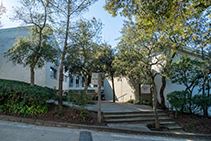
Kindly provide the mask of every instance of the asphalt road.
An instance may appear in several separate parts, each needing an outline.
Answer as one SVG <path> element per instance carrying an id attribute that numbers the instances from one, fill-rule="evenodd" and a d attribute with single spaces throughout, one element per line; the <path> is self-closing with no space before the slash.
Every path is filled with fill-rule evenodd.
<path id="1" fill-rule="evenodd" d="M 93 141 L 191 141 L 194 139 L 184 139 L 165 137 L 153 136 L 143 135 L 123 134 L 124 133 L 103 132 L 91 130 L 79 129 L 63 128 L 55 127 L 51 127 L 39 126 L 22 123 L 13 122 L 0 120 L 0 141 L 77 141 L 79 140 L 79 136 L 81 131 L 88 131 L 92 133 L 92 135 Z M 198 141 L 198 139 L 193 140 Z M 207 141 L 209 140 L 205 140 L 203 141 Z"/>

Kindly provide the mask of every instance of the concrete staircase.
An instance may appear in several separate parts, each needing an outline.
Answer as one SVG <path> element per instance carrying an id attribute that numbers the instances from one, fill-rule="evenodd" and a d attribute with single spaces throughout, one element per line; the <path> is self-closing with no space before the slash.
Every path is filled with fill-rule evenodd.
<path id="1" fill-rule="evenodd" d="M 149 110 L 150 111 L 146 111 L 130 112 L 104 112 L 102 113 L 104 117 L 106 122 L 109 124 L 133 124 L 135 123 L 140 124 L 145 124 L 154 123 L 155 120 L 153 111 Z M 178 126 L 176 122 L 172 121 L 172 118 L 167 115 L 164 111 L 159 110 L 158 113 L 159 117 L 160 125 L 163 125 L 169 128 L 169 130 L 174 131 L 182 131 L 182 128 L 179 126 Z"/>

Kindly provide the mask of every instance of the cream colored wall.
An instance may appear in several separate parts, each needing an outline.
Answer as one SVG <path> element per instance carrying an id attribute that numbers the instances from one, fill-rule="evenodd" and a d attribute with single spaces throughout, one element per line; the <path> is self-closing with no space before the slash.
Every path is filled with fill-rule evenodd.
<path id="1" fill-rule="evenodd" d="M 15 39 L 19 36 L 29 36 L 29 30 L 27 30 L 19 28 L 11 28 L 7 29 L 4 29 L 0 30 L 1 34 L 0 35 L 0 77 L 1 79 L 5 79 L 21 81 L 25 82 L 30 83 L 30 71 L 29 67 L 25 67 L 24 69 L 23 65 L 15 65 L 10 61 L 7 62 L 6 58 L 4 58 L 4 52 L 5 52 L 11 48 L 12 46 L 16 41 Z M 58 89 L 59 67 L 54 67 L 56 66 L 52 63 L 48 62 L 41 69 L 35 69 L 35 83 L 36 85 L 45 86 Z M 50 75 L 50 67 L 57 69 L 57 79 L 51 78 Z M 68 82 L 63 82 L 63 90 L 68 90 L 69 88 L 69 77 L 67 81 Z M 68 76 L 68 74 L 66 73 L 64 74 Z"/>
<path id="2" fill-rule="evenodd" d="M 6 58 L 4 58 L 4 52 L 5 52 L 11 48 L 12 46 L 16 41 L 15 39 L 19 36 L 28 36 L 29 34 L 27 30 L 23 29 L 13 28 L 9 28 L 11 29 L 4 29 L 0 30 L 1 34 L 0 32 L 0 78 L 3 79 L 15 80 L 22 81 L 29 83 L 30 83 L 30 71 L 29 67 L 22 68 L 24 67 L 21 65 L 15 65 L 10 61 L 7 62 Z M 45 66 L 41 69 L 35 69 L 35 84 L 42 86 L 45 86 Z"/>
<path id="3" fill-rule="evenodd" d="M 115 89 L 116 101 L 123 102 L 125 102 L 131 99 L 138 99 L 138 95 L 137 88 L 139 88 L 135 86 L 135 89 L 132 85 L 129 81 L 129 80 L 124 77 L 122 78 L 116 78 L 118 77 L 114 78 Z M 104 88 L 105 100 L 113 100 L 113 92 L 111 79 L 107 78 L 104 81 Z"/>

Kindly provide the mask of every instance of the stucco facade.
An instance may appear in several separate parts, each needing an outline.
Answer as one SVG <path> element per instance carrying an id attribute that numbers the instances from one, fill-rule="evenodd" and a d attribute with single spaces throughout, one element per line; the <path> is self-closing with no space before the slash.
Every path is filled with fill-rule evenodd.
<path id="1" fill-rule="evenodd" d="M 29 36 L 30 32 L 30 30 L 26 30 L 26 28 L 10 28 L 6 29 L 1 29 L 0 32 L 0 79 L 4 79 L 21 81 L 25 82 L 30 83 L 30 69 L 28 66 L 24 67 L 22 66 L 24 65 L 14 64 L 13 62 L 6 60 L 8 59 L 4 57 L 4 52 L 8 51 L 13 45 L 16 41 L 16 38 L 20 36 L 26 37 Z M 35 84 L 41 86 L 45 86 L 58 89 L 58 76 L 59 74 L 58 67 L 55 67 L 52 63 L 48 62 L 45 62 L 45 65 L 40 69 L 35 69 Z M 56 76 L 57 75 L 56 79 L 51 77 L 50 74 L 50 68 L 53 67 L 57 72 Z M 63 82 L 63 88 L 65 89 L 69 89 L 69 77 L 67 81 L 68 82 Z"/>

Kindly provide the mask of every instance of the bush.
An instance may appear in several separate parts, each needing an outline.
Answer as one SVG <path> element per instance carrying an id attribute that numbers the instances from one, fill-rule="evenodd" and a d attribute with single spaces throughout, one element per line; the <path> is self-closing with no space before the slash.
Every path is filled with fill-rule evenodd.
<path id="1" fill-rule="evenodd" d="M 147 100 L 143 100 L 142 103 L 142 104 L 147 105 L 153 106 L 151 105 L 153 105 L 151 101 Z"/>
<path id="2" fill-rule="evenodd" d="M 80 116 L 85 120 L 84 114 L 85 110 L 85 107 L 87 103 L 93 103 L 93 102 L 90 96 L 89 96 L 85 93 L 81 91 L 65 91 L 66 99 L 67 97 L 67 102 L 70 102 L 68 103 L 73 102 L 71 103 L 75 104 L 75 107 L 72 108 L 76 108 L 76 105 L 78 105 L 78 109 L 80 110 Z"/>
<path id="3" fill-rule="evenodd" d="M 133 103 L 137 104 L 140 103 L 139 100 L 133 99 L 129 99 L 131 100 L 126 101 L 126 103 Z"/>
<path id="4" fill-rule="evenodd" d="M 190 93 L 187 91 L 176 91 L 172 92 L 167 95 L 167 99 L 171 105 L 173 111 L 173 109 L 174 107 L 176 111 L 176 115 L 178 110 L 180 114 L 181 113 L 188 110 L 188 106 L 187 104 L 192 101 L 189 98 Z"/>
<path id="5" fill-rule="evenodd" d="M 7 112 L 27 115 L 32 115 L 38 113 L 43 113 L 47 112 L 47 105 L 46 101 L 50 99 L 55 96 L 57 91 L 46 87 L 36 86 L 32 87 L 30 84 L 23 82 L 16 81 L 4 80 L 0 79 L 0 110 L 4 112 Z"/>
<path id="6" fill-rule="evenodd" d="M 206 96 L 206 95 L 201 94 L 199 95 L 194 95 L 193 100 L 192 98 L 193 104 L 195 107 L 195 111 L 196 113 L 200 111 L 201 110 L 202 110 L 206 107 L 210 107 L 211 105 L 211 97 Z"/>

